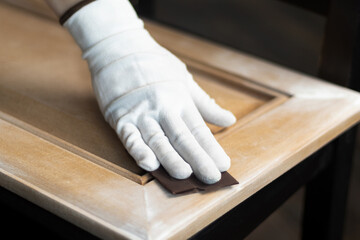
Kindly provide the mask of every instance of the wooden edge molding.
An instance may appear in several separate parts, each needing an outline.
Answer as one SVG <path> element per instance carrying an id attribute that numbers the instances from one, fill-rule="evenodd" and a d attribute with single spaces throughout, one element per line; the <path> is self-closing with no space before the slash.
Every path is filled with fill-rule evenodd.
<path id="1" fill-rule="evenodd" d="M 62 148 L 68 151 L 80 156 L 101 166 L 116 173 L 125 177 L 135 182 L 143 185 L 147 182 L 154 178 L 150 175 L 152 174 L 147 173 L 141 176 L 133 173 L 128 170 L 110 162 L 87 151 L 81 148 L 67 142 L 59 138 L 29 124 L 5 113 L 0 110 L 0 119 L 1 119 L 36 136 L 41 138 Z"/>

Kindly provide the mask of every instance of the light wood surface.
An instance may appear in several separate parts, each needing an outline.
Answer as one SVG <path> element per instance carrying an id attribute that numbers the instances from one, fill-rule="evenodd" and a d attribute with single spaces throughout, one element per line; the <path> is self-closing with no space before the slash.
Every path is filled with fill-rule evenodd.
<path id="1" fill-rule="evenodd" d="M 67 220 L 102 238 L 111 239 L 127 238 L 138 239 L 182 239 L 191 236 L 272 181 L 348 128 L 360 120 L 360 95 L 353 91 L 330 84 L 206 41 L 147 21 L 145 26 L 157 40 L 187 63 L 196 80 L 212 96 L 223 106 L 235 112 L 238 120 L 234 127 L 226 129 L 211 128 L 219 142 L 232 159 L 232 165 L 229 171 L 241 184 L 213 192 L 173 196 L 138 168 L 123 148 L 112 129 L 106 124 L 98 110 L 91 90 L 90 77 L 85 63 L 80 59 L 80 51 L 67 32 L 56 23 L 0 3 L 0 43 L 1 48 L 0 65 L 0 182 L 2 186 Z"/>
<path id="2" fill-rule="evenodd" d="M 72 38 L 64 29 L 49 22 L 45 25 L 43 19 L 32 19 L 29 23 L 24 14 L 19 14 L 11 25 L 2 26 L 5 33 L 0 41 L 4 47 L 2 51 L 4 61 L 7 57 L 16 60 L 8 63 L 0 69 L 0 75 L 5 76 L 0 83 L 0 115 L 7 119 L 11 116 L 17 120 L 7 120 L 35 134 L 67 149 L 139 183 L 144 184 L 151 179 L 149 174 L 138 167 L 126 151 L 114 132 L 104 120 L 100 112 L 91 87 L 90 75 L 85 62 L 81 60 L 81 53 L 78 46 L 74 44 Z M 209 125 L 217 139 L 229 133 L 234 129 L 241 126 L 258 115 L 269 110 L 284 101 L 287 97 L 277 92 L 247 81 L 235 75 L 231 75 L 220 70 L 216 70 L 201 63 L 188 63 L 188 65 L 196 80 L 220 105 L 225 106 L 234 113 L 239 121 L 229 130 Z M 6 11 L 3 15 L 5 20 Z M 39 33 L 40 27 L 43 32 Z"/>

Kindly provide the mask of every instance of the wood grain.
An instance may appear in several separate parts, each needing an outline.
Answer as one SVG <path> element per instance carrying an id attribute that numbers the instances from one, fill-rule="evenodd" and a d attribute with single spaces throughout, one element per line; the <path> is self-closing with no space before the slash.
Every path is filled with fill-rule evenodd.
<path id="1" fill-rule="evenodd" d="M 91 153 L 92 149 L 84 151 L 89 142 L 84 143 L 71 134 L 73 130 L 83 134 L 82 128 L 91 129 L 98 123 L 97 135 L 106 137 L 111 132 L 95 110 L 88 73 L 70 36 L 55 22 L 48 21 L 19 10 L 0 4 L 1 55 L 0 60 L 0 112 L 0 185 L 101 238 L 110 239 L 184 239 L 194 234 L 265 186 L 360 120 L 360 94 L 356 92 L 310 77 L 233 50 L 148 21 L 146 27 L 158 41 L 180 57 L 188 64 L 196 79 L 210 92 L 215 85 L 219 90 L 218 100 L 242 116 L 244 123 L 216 134 L 219 142 L 232 159 L 232 165 L 229 172 L 241 183 L 215 192 L 172 196 L 154 180 L 142 185 L 127 176 L 108 167 L 109 158 L 103 163 L 97 162 L 80 151 Z M 118 145 L 116 136 L 105 141 L 112 146 Z M 243 116 L 241 110 L 245 108 L 250 109 Z M 50 114 L 42 117 L 36 116 L 45 112 Z M 235 102 L 229 96 L 240 97 Z M 242 98 L 246 103 L 237 103 Z M 53 89 L 55 83 L 60 86 Z M 68 147 L 75 146 L 76 151 Z M 59 57 L 59 53 L 66 53 Z"/>
<path id="2" fill-rule="evenodd" d="M 1 1 L 21 8 L 37 14 L 44 17 L 55 20 L 57 20 L 57 16 L 55 14 L 50 8 L 45 1 L 46 0 L 1 0 Z"/>
<path id="3" fill-rule="evenodd" d="M 0 40 L 2 46 L 2 55 L 0 59 L 4 63 L 0 68 L 0 116 L 4 119 L 15 118 L 18 126 L 84 157 L 136 182 L 144 184 L 151 179 L 150 175 L 138 167 L 122 145 L 116 134 L 104 120 L 100 112 L 91 87 L 90 75 L 86 63 L 81 60 L 81 52 L 68 33 L 62 28 L 39 18 L 26 19 L 27 14 L 18 14 L 12 24 L 2 24 L 2 29 L 6 32 Z M 223 129 L 209 124 L 210 129 L 220 138 L 254 118 L 281 103 L 278 98 L 285 100 L 285 96 L 254 83 L 250 83 L 235 75 L 231 75 L 220 70 L 216 70 L 198 62 L 191 62 L 187 59 L 188 65 L 196 81 L 222 106 L 232 111 L 238 119 L 237 123 L 230 129 Z M 5 22 L 7 14 L 4 10 L 2 16 Z"/>

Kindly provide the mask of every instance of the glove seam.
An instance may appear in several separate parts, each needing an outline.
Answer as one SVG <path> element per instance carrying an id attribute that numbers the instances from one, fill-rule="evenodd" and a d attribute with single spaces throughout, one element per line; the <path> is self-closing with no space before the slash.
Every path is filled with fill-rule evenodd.
<path id="1" fill-rule="evenodd" d="M 111 111 L 109 110 L 115 103 L 119 101 L 126 96 L 152 85 L 164 83 L 173 82 L 180 83 L 176 80 L 162 80 L 164 81 L 159 81 L 145 84 L 145 85 L 135 88 L 130 91 L 123 94 L 117 97 L 111 101 L 105 106 L 104 111 L 104 116 L 106 120 L 111 114 Z M 116 120 L 115 125 L 116 126 L 121 117 L 120 117 Z"/>
<path id="2" fill-rule="evenodd" d="M 114 37 L 118 35 L 123 33 L 132 31 L 145 30 L 143 27 L 139 27 L 135 28 L 131 28 L 121 31 L 111 34 L 105 37 L 89 46 L 85 49 L 83 50 L 84 54 L 82 55 L 86 55 L 86 52 L 90 49 L 101 43 Z"/>
<path id="3" fill-rule="evenodd" d="M 107 67 L 115 63 L 123 60 L 128 57 L 138 54 L 150 54 L 154 55 L 167 56 L 167 54 L 165 53 L 161 53 L 149 51 L 138 51 L 140 52 L 136 52 L 125 55 L 106 64 L 98 69 L 92 74 L 96 75 L 98 74 Z"/>
<path id="4" fill-rule="evenodd" d="M 60 25 L 64 25 L 65 22 L 78 11 L 82 8 L 91 3 L 95 1 L 96 0 L 84 0 L 75 4 L 75 5 L 71 7 L 66 11 L 62 15 L 59 19 L 59 21 Z"/>

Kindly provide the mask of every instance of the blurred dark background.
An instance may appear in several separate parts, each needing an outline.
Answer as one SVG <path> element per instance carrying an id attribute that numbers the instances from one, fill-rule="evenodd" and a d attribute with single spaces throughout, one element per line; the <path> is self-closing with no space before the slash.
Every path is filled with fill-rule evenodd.
<path id="1" fill-rule="evenodd" d="M 280 0 L 158 0 L 134 0 L 132 2 L 141 16 L 151 19 L 204 38 L 211 41 L 225 45 L 243 52 L 315 77 L 322 77 L 325 75 L 320 73 L 323 48 L 331 1 L 321 0 L 314 1 Z M 300 239 L 304 189 L 301 189 L 295 194 L 279 209 L 275 212 L 252 233 L 248 237 L 248 239 L 296 239 Z M 360 239 L 360 145 L 359 141 L 360 133 L 358 130 L 355 154 L 351 178 L 345 226 L 344 239 L 350 240 Z M 343 61 L 339 60 L 339 68 Z M 351 31 L 350 28 L 343 31 Z"/>
<path id="2" fill-rule="evenodd" d="M 194 1 L 188 0 L 142 0 L 139 5 L 141 14 L 147 17 L 197 35 L 242 51 L 289 67 L 309 74 L 316 75 L 326 20 L 325 16 L 318 13 L 322 11 L 320 7 L 316 8 L 316 12 L 307 10 L 303 7 L 276 0 L 198 0 Z M 142 2 L 147 2 L 144 7 Z"/>

